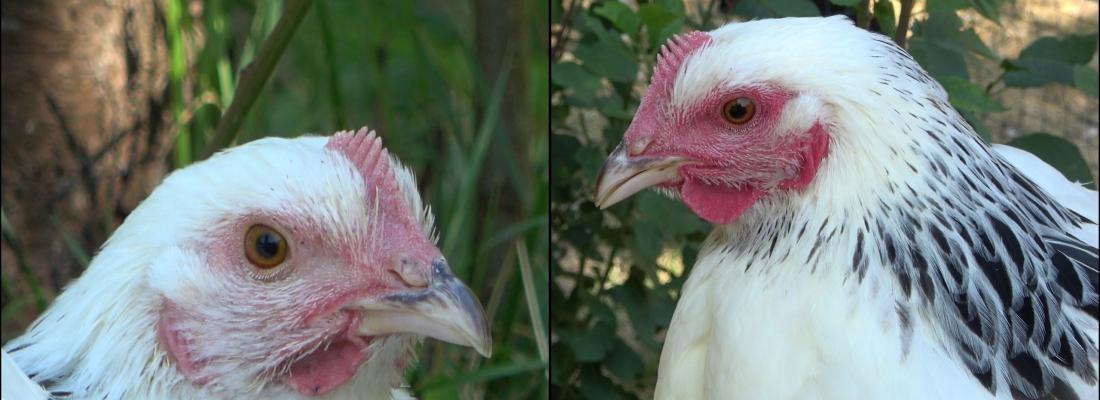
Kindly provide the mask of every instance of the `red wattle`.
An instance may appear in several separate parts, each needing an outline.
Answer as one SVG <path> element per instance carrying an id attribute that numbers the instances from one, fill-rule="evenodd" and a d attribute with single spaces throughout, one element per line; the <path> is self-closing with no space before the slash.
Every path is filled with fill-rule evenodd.
<path id="1" fill-rule="evenodd" d="M 764 193 L 760 190 L 747 184 L 738 188 L 722 185 L 710 185 L 690 178 L 685 180 L 681 190 L 681 194 L 684 201 L 698 216 L 713 224 L 726 224 L 735 220 L 757 201 Z"/>
<path id="2" fill-rule="evenodd" d="M 342 339 L 329 344 L 326 348 L 322 347 L 293 364 L 290 369 L 290 373 L 285 377 L 287 383 L 301 394 L 309 396 L 322 395 L 338 387 L 350 379 L 357 371 L 364 358 L 367 354 L 366 350 L 346 339 Z"/>

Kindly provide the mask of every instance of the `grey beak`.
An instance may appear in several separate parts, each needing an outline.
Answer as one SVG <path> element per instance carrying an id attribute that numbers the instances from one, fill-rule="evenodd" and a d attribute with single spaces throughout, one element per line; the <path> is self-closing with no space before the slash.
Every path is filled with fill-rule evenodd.
<path id="1" fill-rule="evenodd" d="M 492 342 L 490 330 L 483 308 L 472 291 L 454 276 L 446 262 L 442 258 L 433 262 L 431 279 L 428 288 L 389 295 L 380 299 L 361 300 L 354 305 L 365 311 L 365 317 L 359 327 L 359 333 L 363 335 L 376 335 L 396 333 L 413 333 L 460 345 L 473 347 L 483 357 L 490 357 L 492 352 Z"/>
<path id="2" fill-rule="evenodd" d="M 608 157 L 598 175 L 594 200 L 597 207 L 604 209 L 623 200 L 640 191 L 659 184 L 679 179 L 678 168 L 685 163 L 685 159 L 678 157 L 647 157 L 631 158 L 621 143 Z"/>

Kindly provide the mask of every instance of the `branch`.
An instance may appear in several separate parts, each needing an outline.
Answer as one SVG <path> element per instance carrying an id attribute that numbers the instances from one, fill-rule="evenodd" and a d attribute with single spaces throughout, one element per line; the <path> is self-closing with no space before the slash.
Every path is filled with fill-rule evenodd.
<path id="1" fill-rule="evenodd" d="M 298 27 L 312 4 L 313 0 L 289 0 L 285 6 L 283 14 L 272 31 L 264 41 L 256 57 L 242 72 L 234 99 L 220 119 L 214 136 L 208 143 L 204 152 L 204 158 L 208 157 L 218 150 L 228 146 L 234 141 L 237 132 L 243 123 L 245 117 L 259 95 Z"/>
<path id="2" fill-rule="evenodd" d="M 871 24 L 871 20 L 873 16 L 871 9 L 872 6 L 870 0 L 862 0 L 856 6 L 856 12 L 857 16 L 856 21 L 858 27 L 869 31 Z"/>
<path id="3" fill-rule="evenodd" d="M 914 0 L 901 0 L 901 8 L 897 28 L 895 34 L 894 40 L 897 45 L 904 49 L 906 47 L 907 33 L 908 33 L 911 16 L 914 5 Z"/>
<path id="4" fill-rule="evenodd" d="M 564 39 L 565 41 L 572 23 L 572 19 L 578 8 L 577 4 L 580 0 L 574 0 L 569 4 L 569 8 L 566 10 L 561 23 L 560 22 L 561 27 L 555 34 L 556 39 L 550 55 L 550 62 L 553 63 L 561 56 L 564 49 Z"/>

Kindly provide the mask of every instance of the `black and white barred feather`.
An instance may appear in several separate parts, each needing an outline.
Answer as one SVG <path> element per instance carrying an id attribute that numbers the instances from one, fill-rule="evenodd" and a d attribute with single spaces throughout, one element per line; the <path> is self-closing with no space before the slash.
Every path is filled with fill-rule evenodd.
<path id="1" fill-rule="evenodd" d="M 828 150 L 811 182 L 804 189 L 768 191 L 733 221 L 715 227 L 682 290 L 662 351 L 655 398 L 806 398 L 881 398 L 1064 399 L 1095 398 L 1097 392 L 1098 232 L 1097 194 L 1071 182 L 1038 159 L 1017 149 L 987 144 L 951 105 L 946 92 L 911 56 L 886 37 L 860 29 L 842 17 L 772 19 L 730 24 L 708 33 L 710 41 L 687 57 L 671 92 L 671 107 L 689 107 L 713 91 L 750 87 L 777 87 L 793 96 L 776 118 L 776 130 L 763 135 L 804 135 L 804 127 L 819 123 L 829 135 Z M 758 154 L 729 154 L 733 157 L 767 156 Z"/>
<path id="2" fill-rule="evenodd" d="M 933 145 L 910 149 L 922 158 L 926 168 L 911 177 L 936 190 L 918 192 L 904 179 L 891 185 L 892 198 L 884 198 L 877 204 L 879 216 L 901 221 L 901 232 L 886 230 L 867 221 L 856 240 L 882 244 L 869 253 L 857 247 L 853 256 L 853 272 L 859 274 L 873 259 L 892 269 L 904 294 L 896 308 L 904 321 L 919 313 L 937 322 L 949 351 L 954 352 L 991 393 L 1004 384 L 1015 398 L 1078 398 L 1067 379 L 1073 375 L 1091 387 L 1097 384 L 1096 318 L 1098 310 L 1098 250 L 1073 234 L 1097 223 L 1069 209 L 1037 185 L 980 138 L 958 113 L 940 98 L 928 96 L 922 99 L 930 112 L 914 116 L 906 134 Z M 910 79 L 933 86 L 932 82 L 908 55 L 883 37 L 876 37 L 883 51 L 888 52 Z"/>

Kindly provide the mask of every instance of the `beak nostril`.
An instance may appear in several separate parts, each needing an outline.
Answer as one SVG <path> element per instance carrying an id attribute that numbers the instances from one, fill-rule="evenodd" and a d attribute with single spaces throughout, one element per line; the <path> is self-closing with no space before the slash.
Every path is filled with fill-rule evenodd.
<path id="1" fill-rule="evenodd" d="M 636 156 L 640 155 L 645 152 L 649 145 L 649 141 L 645 139 L 639 139 L 632 143 L 629 147 L 628 151 L 628 155 L 632 156 Z"/>

